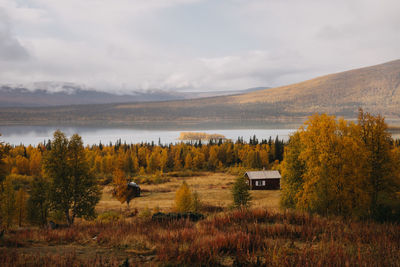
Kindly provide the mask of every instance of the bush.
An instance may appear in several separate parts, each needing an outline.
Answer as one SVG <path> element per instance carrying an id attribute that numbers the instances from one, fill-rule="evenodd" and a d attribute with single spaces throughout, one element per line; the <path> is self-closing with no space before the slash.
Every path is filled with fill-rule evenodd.
<path id="1" fill-rule="evenodd" d="M 178 220 L 183 219 L 190 219 L 188 220 L 195 222 L 203 219 L 206 217 L 202 214 L 198 213 L 187 212 L 183 213 L 165 213 L 159 212 L 154 214 L 153 213 L 152 220 L 155 221 L 162 222 Z"/>
<path id="2" fill-rule="evenodd" d="M 200 176 L 204 176 L 204 173 L 200 172 L 198 172 L 190 170 L 182 170 L 184 171 L 179 171 L 171 172 L 167 173 L 167 176 L 170 177 L 187 177 Z"/>
<path id="3" fill-rule="evenodd" d="M 119 221 L 122 217 L 121 214 L 118 213 L 114 211 L 107 211 L 98 215 L 96 221 L 104 223 L 107 223 Z"/>
<path id="4" fill-rule="evenodd" d="M 146 218 L 152 217 L 151 216 L 151 211 L 147 206 L 144 210 L 139 213 L 139 217 Z"/>

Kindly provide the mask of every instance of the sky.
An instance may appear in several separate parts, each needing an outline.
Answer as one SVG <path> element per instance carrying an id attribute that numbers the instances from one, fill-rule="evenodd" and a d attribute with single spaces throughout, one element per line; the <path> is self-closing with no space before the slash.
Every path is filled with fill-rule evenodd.
<path id="1" fill-rule="evenodd" d="M 274 87 L 302 81 L 326 74 L 382 63 L 400 58 L 400 1 L 396 0 L 235 0 L 37 0 L 0 0 L 0 84 L 16 84 L 32 86 L 41 82 L 67 82 L 102 91 L 121 92 L 156 89 L 176 91 L 208 91 L 237 90 L 262 86 Z"/>

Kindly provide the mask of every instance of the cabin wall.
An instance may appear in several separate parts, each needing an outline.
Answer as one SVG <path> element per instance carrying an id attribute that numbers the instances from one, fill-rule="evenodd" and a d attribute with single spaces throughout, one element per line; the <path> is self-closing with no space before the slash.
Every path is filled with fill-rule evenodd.
<path id="1" fill-rule="evenodd" d="M 279 190 L 280 188 L 280 179 L 278 178 L 276 179 L 262 179 L 248 180 L 251 182 L 250 187 L 251 190 Z M 258 186 L 257 184 L 258 182 Z"/>

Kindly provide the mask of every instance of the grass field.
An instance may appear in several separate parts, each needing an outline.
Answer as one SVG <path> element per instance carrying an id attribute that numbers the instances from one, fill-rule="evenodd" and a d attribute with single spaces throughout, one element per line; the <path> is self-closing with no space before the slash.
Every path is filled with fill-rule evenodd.
<path id="1" fill-rule="evenodd" d="M 131 202 L 131 210 L 135 208 L 139 209 L 139 215 L 128 218 L 124 217 L 126 206 L 112 198 L 110 191 L 111 187 L 105 187 L 97 210 L 101 215 L 111 211 L 121 216 L 113 220 L 78 221 L 71 227 L 55 229 L 27 227 L 17 228 L 6 232 L 0 239 L 0 266 L 120 266 L 124 262 L 129 265 L 122 266 L 319 266 L 400 266 L 400 225 L 350 221 L 339 218 L 325 218 L 304 213 L 279 210 L 279 191 L 252 191 L 252 210 L 233 210 L 229 208 L 232 202 L 230 189 L 235 177 L 224 173 L 205 173 L 201 176 L 172 178 L 170 182 L 159 185 L 142 185 L 143 195 Z M 199 193 L 201 201 L 207 206 L 221 208 L 205 212 L 206 218 L 197 222 L 187 220 L 155 221 L 149 216 L 140 216 L 146 211 L 157 209 L 166 212 L 173 211 L 175 192 L 184 179 L 191 188 Z"/>
<path id="2" fill-rule="evenodd" d="M 232 203 L 231 187 L 236 177 L 226 173 L 204 173 L 200 176 L 171 178 L 171 181 L 160 185 L 141 185 L 142 192 L 141 197 L 132 200 L 130 204 L 131 209 L 137 208 L 139 212 L 145 209 L 153 210 L 158 209 L 164 212 L 173 211 L 175 195 L 176 191 L 183 181 L 187 182 L 192 191 L 197 191 L 202 202 L 207 205 L 215 206 L 224 208 L 228 208 Z M 253 207 L 263 207 L 276 210 L 279 208 L 279 204 L 280 190 L 271 190 L 269 191 L 251 191 Z M 111 195 L 112 186 L 106 186 L 103 190 L 102 198 L 97 208 L 97 212 L 103 212 L 109 210 L 117 211 L 126 209 L 127 204 L 122 204 Z"/>
<path id="3" fill-rule="evenodd" d="M 78 220 L 70 231 L 64 229 L 48 231 L 35 228 L 22 228 L 12 232 L 17 239 L 10 238 L 7 244 L 0 244 L 0 266 L 12 266 L 28 262 L 28 265 L 49 266 L 56 264 L 63 266 L 70 264 L 107 265 L 117 265 L 127 258 L 133 258 L 133 262 L 140 265 L 145 264 L 155 264 L 153 255 L 147 255 L 151 245 L 145 245 L 149 241 L 137 241 L 143 238 L 141 234 L 130 240 L 121 239 L 118 245 L 103 244 L 93 241 L 93 234 L 82 235 L 75 232 L 83 226 L 87 232 L 88 222 Z M 236 177 L 226 173 L 217 173 L 205 172 L 198 176 L 190 177 L 172 177 L 169 182 L 157 185 L 141 185 L 142 192 L 141 196 L 131 201 L 130 210 L 138 210 L 140 216 L 144 210 L 168 212 L 174 211 L 175 193 L 183 181 L 187 182 L 192 191 L 197 191 L 200 197 L 201 202 L 206 206 L 228 210 L 232 204 L 231 188 Z M 125 214 L 127 209 L 126 203 L 122 204 L 112 196 L 112 186 L 104 186 L 102 197 L 96 209 L 99 214 L 113 211 L 119 214 Z M 264 207 L 278 211 L 280 191 L 252 191 L 252 207 Z M 135 222 L 136 218 L 126 218 L 126 222 Z M 80 237 L 71 236 L 72 232 Z M 10 260 L 13 256 L 15 261 Z"/>

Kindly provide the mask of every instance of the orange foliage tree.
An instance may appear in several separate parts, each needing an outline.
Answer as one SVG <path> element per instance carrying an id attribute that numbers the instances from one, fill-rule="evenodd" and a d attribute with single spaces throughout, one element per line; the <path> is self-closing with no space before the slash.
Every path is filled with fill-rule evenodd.
<path id="1" fill-rule="evenodd" d="M 332 214 L 350 216 L 374 216 L 374 208 L 380 200 L 377 196 L 394 197 L 393 193 L 398 189 L 400 184 L 398 174 L 399 165 L 394 163 L 393 148 L 390 136 L 386 129 L 384 122 L 379 116 L 375 117 L 369 114 L 364 115 L 361 110 L 358 124 L 348 122 L 342 119 L 336 120 L 335 117 L 324 114 L 311 116 L 304 126 L 291 137 L 285 153 L 285 158 L 282 165 L 282 205 L 286 207 L 293 207 L 323 214 Z M 371 140 L 372 136 L 376 139 Z"/>

